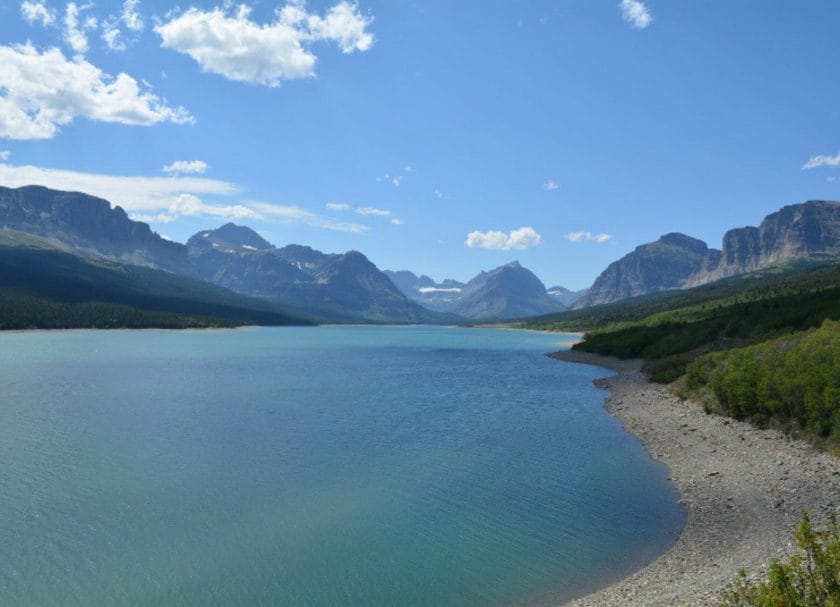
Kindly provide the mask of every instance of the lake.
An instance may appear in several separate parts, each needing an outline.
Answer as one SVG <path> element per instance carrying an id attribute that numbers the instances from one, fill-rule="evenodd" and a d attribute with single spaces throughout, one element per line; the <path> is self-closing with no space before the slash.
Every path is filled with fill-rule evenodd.
<path id="1" fill-rule="evenodd" d="M 605 394 L 590 383 L 605 371 L 549 359 L 543 354 L 563 348 L 563 335 L 503 330 L 438 327 L 253 328 L 227 331 L 107 331 L 15 332 L 0 336 L 0 605 L 364 606 L 491 606 L 555 604 L 618 579 L 657 557 L 675 541 L 685 521 L 666 468 L 656 463 L 602 406 Z"/>

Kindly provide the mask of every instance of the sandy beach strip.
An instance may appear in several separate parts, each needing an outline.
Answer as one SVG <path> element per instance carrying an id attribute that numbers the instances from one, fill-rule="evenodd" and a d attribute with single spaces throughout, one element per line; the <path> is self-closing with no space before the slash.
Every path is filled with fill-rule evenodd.
<path id="1" fill-rule="evenodd" d="M 687 513 L 687 524 L 675 545 L 655 561 L 625 579 L 595 593 L 568 603 L 571 607 L 616 606 L 698 606 L 719 604 L 721 591 L 735 579 L 738 569 L 747 568 L 752 577 L 763 577 L 771 560 L 792 552 L 792 536 L 805 510 L 818 523 L 832 510 L 840 510 L 840 459 L 774 430 L 760 430 L 747 423 L 705 413 L 700 404 L 675 397 L 664 386 L 648 382 L 640 370 L 642 361 L 617 359 L 566 350 L 549 356 L 563 361 L 595 365 L 612 370 L 617 374 L 594 381 L 597 386 L 610 390 L 605 405 L 643 444 L 652 457 L 668 466 Z"/>

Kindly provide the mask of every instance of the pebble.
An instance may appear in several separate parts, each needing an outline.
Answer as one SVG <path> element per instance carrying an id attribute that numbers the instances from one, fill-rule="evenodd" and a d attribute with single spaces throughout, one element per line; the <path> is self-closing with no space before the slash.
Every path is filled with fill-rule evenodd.
<path id="1" fill-rule="evenodd" d="M 746 423 L 705 413 L 701 405 L 669 395 L 666 387 L 648 383 L 639 373 L 640 361 L 622 361 L 577 353 L 561 353 L 564 359 L 610 368 L 619 374 L 595 381 L 610 392 L 606 407 L 637 435 L 648 451 L 670 468 L 670 479 L 680 492 L 680 501 L 687 513 L 687 524 L 676 544 L 652 564 L 607 588 L 569 603 L 570 607 L 654 606 L 659 607 L 690 607 L 719 604 L 722 591 L 736 579 L 739 568 L 745 567 L 751 580 L 765 579 L 768 564 L 775 558 L 783 558 L 795 549 L 790 541 L 804 511 L 808 511 L 817 525 L 834 509 L 840 490 L 840 460 L 776 431 L 759 430 Z M 690 431 L 703 440 L 687 441 Z"/>

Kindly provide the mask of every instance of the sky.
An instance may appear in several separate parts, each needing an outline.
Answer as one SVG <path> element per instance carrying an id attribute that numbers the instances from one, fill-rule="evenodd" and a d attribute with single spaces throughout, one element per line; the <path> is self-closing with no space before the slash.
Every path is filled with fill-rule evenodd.
<path id="1" fill-rule="evenodd" d="M 275 245 L 305 244 L 326 252 L 361 251 L 381 268 L 461 280 L 516 259 L 548 285 L 585 288 L 610 262 L 667 232 L 681 231 L 719 248 L 726 229 L 756 224 L 779 207 L 812 199 L 840 200 L 840 3 L 833 0 L 694 0 L 414 1 L 383 0 L 233 3 L 198 0 L 180 5 L 154 0 L 86 2 L 0 0 L 0 186 L 38 184 L 102 196 L 167 238 L 184 243 L 193 233 L 232 221 L 253 228 Z"/>

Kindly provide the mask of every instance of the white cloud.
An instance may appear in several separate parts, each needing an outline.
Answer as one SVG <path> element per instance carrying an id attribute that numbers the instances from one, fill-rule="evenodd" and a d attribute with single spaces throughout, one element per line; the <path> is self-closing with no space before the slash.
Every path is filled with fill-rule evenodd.
<path id="1" fill-rule="evenodd" d="M 639 0 L 621 0 L 620 5 L 623 19 L 629 23 L 635 28 L 639 29 L 643 29 L 649 26 L 653 19 L 646 5 Z"/>
<path id="2" fill-rule="evenodd" d="M 363 16 L 359 13 L 356 5 L 349 2 L 343 1 L 329 9 L 326 16 L 322 18 L 316 15 L 308 15 L 306 22 L 308 27 L 315 39 L 331 40 L 337 42 L 343 53 L 350 53 L 354 51 L 365 51 L 371 48 L 374 40 L 372 34 L 366 31 L 366 27 L 371 24 L 371 19 Z"/>
<path id="3" fill-rule="evenodd" d="M 560 187 L 558 183 L 552 179 L 547 179 L 543 184 L 543 188 L 548 191 L 552 191 L 556 190 Z"/>
<path id="4" fill-rule="evenodd" d="M 331 8 L 323 18 L 306 12 L 303 2 L 290 3 L 275 12 L 275 21 L 261 25 L 250 18 L 251 8 L 243 4 L 234 11 L 221 8 L 204 11 L 193 7 L 154 28 L 161 38 L 162 46 L 189 55 L 200 65 L 203 71 L 219 74 L 231 80 L 276 87 L 284 80 L 313 77 L 317 58 L 308 48 L 309 43 L 324 40 L 337 42 L 343 52 L 366 51 L 373 45 L 373 37 L 365 30 L 372 20 L 360 14 L 357 5 L 342 1 Z"/>
<path id="5" fill-rule="evenodd" d="M 7 150 L 0 150 L 0 161 L 8 161 L 11 157 L 11 152 Z"/>
<path id="6" fill-rule="evenodd" d="M 804 170 L 822 167 L 840 167 L 840 152 L 834 156 L 822 155 L 812 156 L 801 168 Z"/>
<path id="7" fill-rule="evenodd" d="M 79 56 L 69 61 L 60 50 L 54 48 L 39 52 L 31 44 L 14 46 L 0 46 L 0 138 L 21 139 L 50 139 L 57 133 L 60 127 L 69 124 L 77 117 L 105 122 L 147 126 L 167 121 L 180 124 L 194 122 L 193 117 L 182 107 L 172 108 L 162 99 L 141 87 L 135 79 L 122 72 L 114 78 Z"/>
<path id="8" fill-rule="evenodd" d="M 204 174 L 209 167 L 206 162 L 199 160 L 185 161 L 179 160 L 165 166 L 161 169 L 164 173 L 173 175 L 188 174 Z"/>
<path id="9" fill-rule="evenodd" d="M 489 231 L 485 232 L 475 231 L 469 233 L 465 242 L 466 245 L 471 248 L 480 248 L 500 250 L 525 249 L 539 245 L 542 239 L 541 235 L 531 227 L 522 227 L 509 233 L 498 231 Z"/>
<path id="10" fill-rule="evenodd" d="M 122 32 L 117 25 L 115 19 L 110 19 L 102 23 L 102 31 L 101 38 L 105 43 L 107 47 L 110 51 L 121 52 L 126 50 L 127 46 L 123 39 Z"/>
<path id="11" fill-rule="evenodd" d="M 138 221 L 169 223 L 183 216 L 211 216 L 232 219 L 248 219 L 299 223 L 313 227 L 345 232 L 358 233 L 368 231 L 369 227 L 360 224 L 337 221 L 295 206 L 287 206 L 258 201 L 230 204 L 206 201 L 204 197 L 225 198 L 240 194 L 239 187 L 230 182 L 198 177 L 168 177 L 116 176 L 43 168 L 32 166 L 17 166 L 0 163 L 0 185 L 13 188 L 29 185 L 38 185 L 61 190 L 82 192 L 105 199 L 115 205 L 119 205 Z"/>
<path id="12" fill-rule="evenodd" d="M 145 25 L 138 9 L 140 2 L 139 0 L 124 0 L 121 18 L 122 21 L 129 30 L 136 32 L 142 31 Z"/>
<path id="13" fill-rule="evenodd" d="M 249 205 L 263 215 L 283 221 L 298 222 L 314 227 L 344 232 L 357 233 L 368 231 L 370 227 L 359 224 L 337 221 L 331 218 L 316 214 L 296 206 L 285 206 L 260 202 L 256 202 Z"/>
<path id="14" fill-rule="evenodd" d="M 89 49 L 89 45 L 86 30 L 96 29 L 98 25 L 97 18 L 90 16 L 86 17 L 83 21 L 80 21 L 80 16 L 82 12 L 92 7 L 92 3 L 80 6 L 73 2 L 67 4 L 64 20 L 64 39 L 74 52 L 81 54 L 86 53 Z"/>
<path id="15" fill-rule="evenodd" d="M 190 199 L 181 199 L 182 195 L 191 195 L 197 198 L 203 195 L 212 196 L 230 196 L 239 192 L 239 188 L 230 182 L 201 178 L 139 177 L 115 176 L 37 167 L 0 164 L 0 184 L 10 188 L 36 184 L 55 189 L 82 192 L 106 199 L 130 212 L 165 212 L 189 209 Z"/>
<path id="16" fill-rule="evenodd" d="M 388 216 L 392 213 L 390 211 L 373 207 L 358 207 L 354 210 L 357 214 L 365 216 Z"/>
<path id="17" fill-rule="evenodd" d="M 604 233 L 599 233 L 595 234 L 587 231 L 577 231 L 573 232 L 569 232 L 563 236 L 571 242 L 594 242 L 599 244 L 604 243 L 612 239 L 612 235 Z"/>
<path id="18" fill-rule="evenodd" d="M 193 194 L 183 193 L 176 196 L 170 202 L 165 211 L 157 214 L 133 213 L 130 217 L 138 221 L 165 223 L 170 223 L 182 216 L 214 216 L 229 219 L 260 219 L 261 215 L 252 209 L 242 205 L 222 205 L 205 203 L 202 199 Z"/>
<path id="19" fill-rule="evenodd" d="M 333 211 L 342 212 L 352 211 L 358 215 L 367 216 L 372 216 L 387 217 L 391 215 L 391 211 L 374 207 L 355 207 L 346 203 L 333 203 L 326 203 L 325 207 L 329 210 Z M 405 223 L 401 220 L 396 218 L 392 218 L 390 223 L 397 225 L 402 225 Z"/>
<path id="20" fill-rule="evenodd" d="M 128 45 L 120 25 L 124 25 L 130 32 L 138 33 L 144 29 L 145 25 L 141 15 L 138 10 L 139 0 L 126 0 L 123 4 L 121 13 L 117 16 L 112 14 L 106 19 L 101 22 L 101 38 L 105 43 L 109 51 L 120 52 L 127 50 Z"/>
<path id="21" fill-rule="evenodd" d="M 44 26 L 50 26 L 55 24 L 56 18 L 55 11 L 47 8 L 44 2 L 37 2 L 25 1 L 21 3 L 21 13 L 24 19 L 31 24 L 39 22 Z"/>

